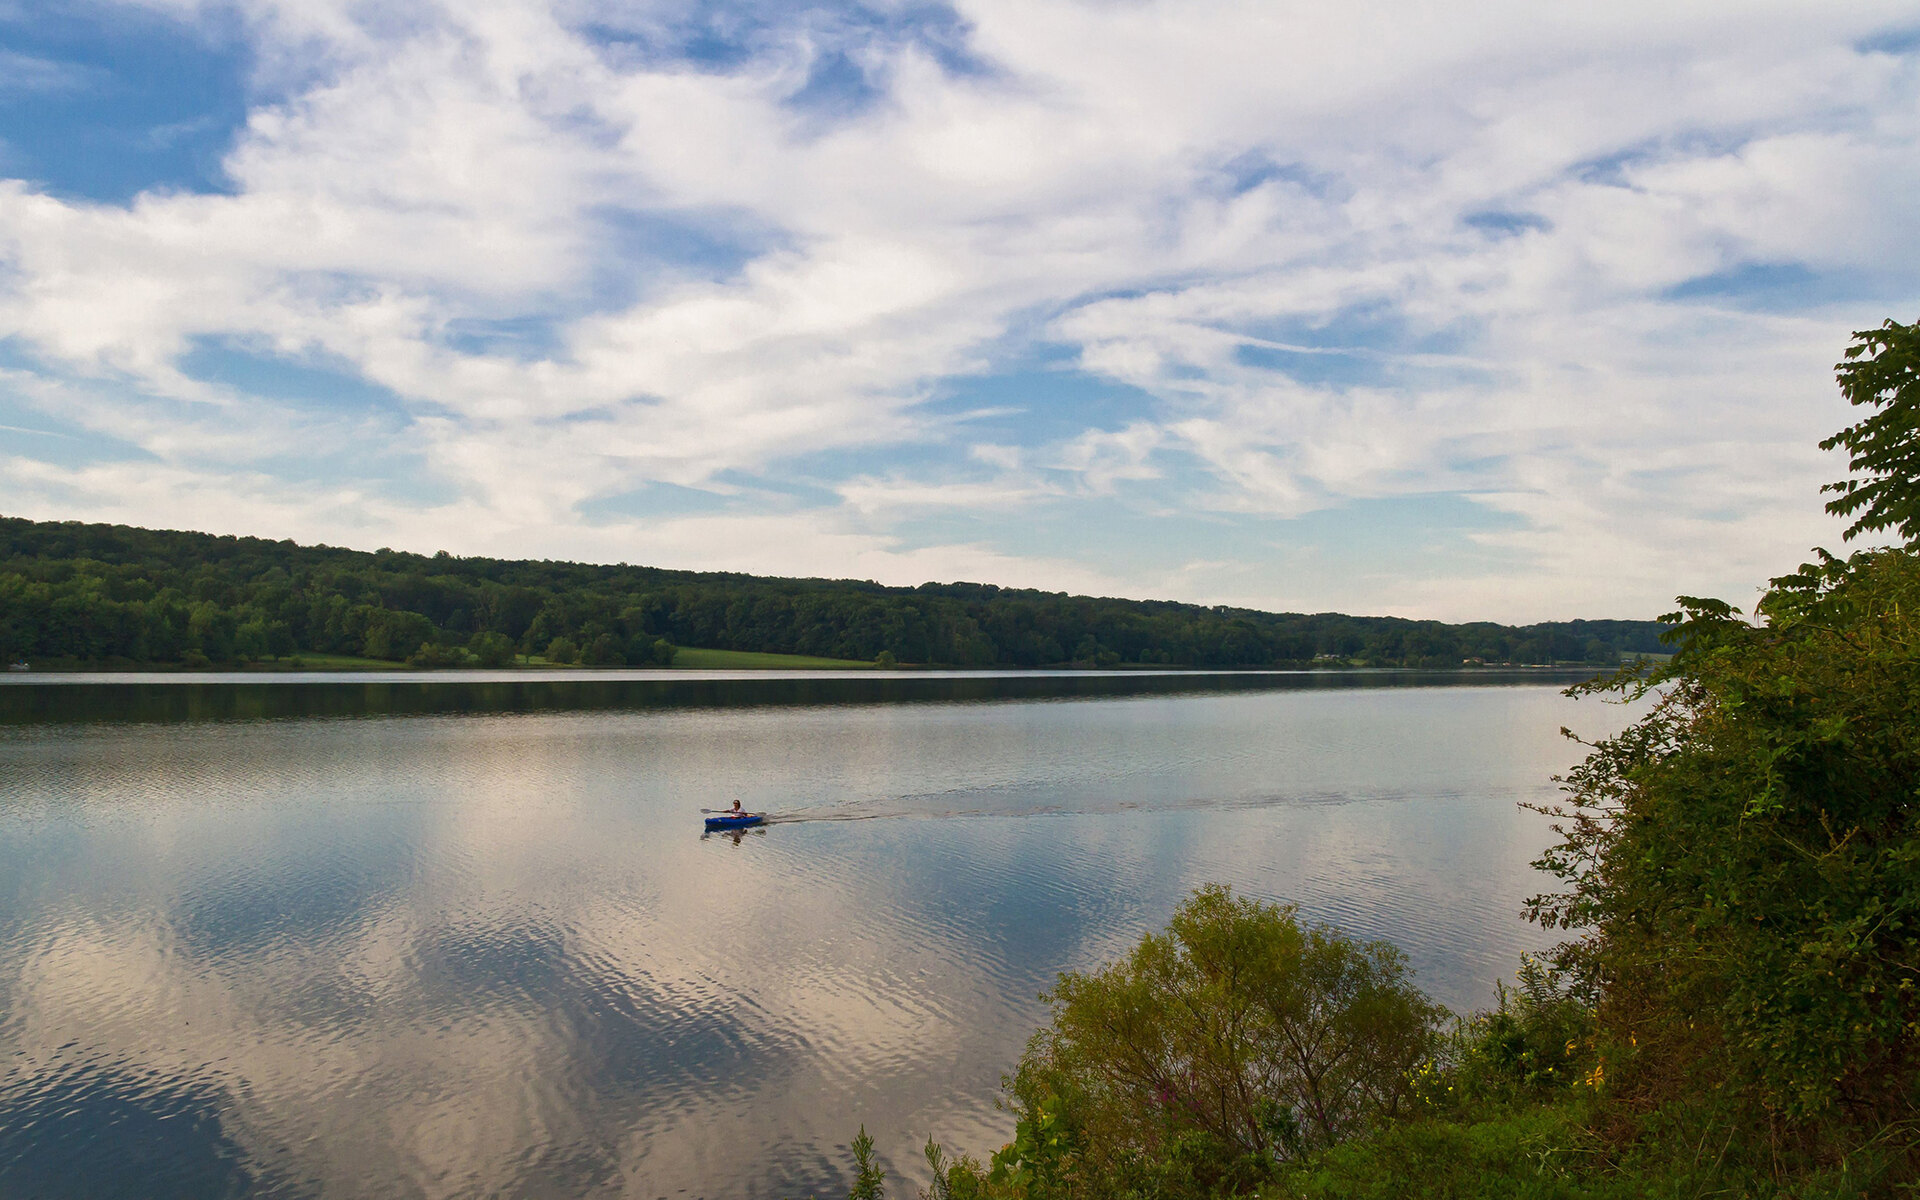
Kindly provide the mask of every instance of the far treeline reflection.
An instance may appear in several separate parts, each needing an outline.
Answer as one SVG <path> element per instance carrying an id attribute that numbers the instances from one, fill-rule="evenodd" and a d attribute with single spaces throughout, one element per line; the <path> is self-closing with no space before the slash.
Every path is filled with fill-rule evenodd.
<path id="1" fill-rule="evenodd" d="M 1583 679 L 1581 670 L 1460 672 L 1138 673 L 995 675 L 840 674 L 811 678 L 767 677 L 600 678 L 473 680 L 449 677 L 370 681 L 342 679 L 279 682 L 269 674 L 255 682 L 197 681 L 186 675 L 163 681 L 39 682 L 0 686 L 0 725 L 94 722 L 155 723 L 281 719 L 895 703 L 947 703 L 1141 696 L 1192 693 L 1458 685 L 1535 684 Z"/>
<path id="2" fill-rule="evenodd" d="M 41 668 L 234 665 L 303 654 L 359 657 L 429 667 L 510 665 L 518 655 L 595 666 L 668 665 L 677 646 L 905 664 L 1025 668 L 1079 664 L 1294 668 L 1316 663 L 1443 670 L 1474 661 L 1490 664 L 1618 663 L 1623 654 L 1661 652 L 1663 625 L 1641 620 L 1574 620 L 1525 626 L 1271 612 L 1227 607 L 1087 597 L 970 583 L 890 587 L 868 582 L 668 571 L 644 567 L 376 552 L 113 525 L 0 519 L 0 654 Z"/>

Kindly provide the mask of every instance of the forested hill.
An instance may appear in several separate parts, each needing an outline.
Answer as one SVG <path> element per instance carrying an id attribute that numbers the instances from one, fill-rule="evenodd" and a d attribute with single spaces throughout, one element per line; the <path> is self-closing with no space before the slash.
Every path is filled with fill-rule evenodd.
<path id="1" fill-rule="evenodd" d="M 40 665 L 187 664 L 249 662 L 303 653 L 351 655 L 428 665 L 505 664 L 517 653 L 600 666 L 670 662 L 674 646 L 697 647 L 967 666 L 1141 663 L 1216 667 L 1301 666 L 1332 659 L 1377 666 L 1457 667 L 1469 659 L 1488 663 L 1615 662 L 1622 652 L 1661 651 L 1656 622 L 1605 620 L 1555 622 L 1521 627 L 1322 614 L 1286 614 L 1165 602 L 1094 598 L 966 583 L 887 587 L 867 582 L 670 571 L 641 567 L 373 552 L 122 526 L 0 518 L 0 653 Z"/>

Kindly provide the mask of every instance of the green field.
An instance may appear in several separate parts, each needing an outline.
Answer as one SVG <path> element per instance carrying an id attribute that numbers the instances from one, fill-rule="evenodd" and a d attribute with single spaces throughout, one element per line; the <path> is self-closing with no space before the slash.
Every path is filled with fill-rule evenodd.
<path id="1" fill-rule="evenodd" d="M 796 670 L 871 669 L 875 665 L 870 662 L 798 655 L 681 647 L 676 655 L 673 667 L 692 669 L 777 669 Z M 343 655 L 303 652 L 297 656 L 303 670 L 405 670 L 405 663 Z M 514 665 L 521 668 L 595 670 L 551 663 L 538 656 L 519 659 Z M 282 658 L 255 664 L 254 670 L 291 670 L 291 659 Z"/>
<path id="2" fill-rule="evenodd" d="M 390 670 L 405 669 L 402 662 L 334 654 L 306 652 L 296 655 L 303 670 Z M 291 659 L 283 658 L 260 664 L 260 669 L 278 670 L 292 669 Z"/>
<path id="3" fill-rule="evenodd" d="M 780 669 L 803 670 L 842 669 L 873 669 L 873 662 L 798 655 L 679 647 L 672 664 L 676 668 L 707 669 Z"/>

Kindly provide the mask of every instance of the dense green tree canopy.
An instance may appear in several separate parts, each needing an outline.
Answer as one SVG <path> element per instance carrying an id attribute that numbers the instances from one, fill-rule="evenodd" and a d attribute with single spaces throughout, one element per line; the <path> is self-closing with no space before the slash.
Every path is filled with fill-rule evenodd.
<path id="1" fill-rule="evenodd" d="M 435 663 L 502 656 L 498 636 L 516 651 L 596 665 L 653 665 L 668 658 L 673 645 L 873 661 L 884 652 L 900 663 L 975 666 L 1109 665 L 1120 662 L 1211 667 L 1306 666 L 1319 659 L 1397 666 L 1457 667 L 1470 658 L 1487 662 L 1617 661 L 1622 652 L 1658 650 L 1659 624 L 1645 621 L 1571 621 L 1525 627 L 1265 612 L 1174 603 L 1095 598 L 965 583 L 899 588 L 864 582 L 664 571 L 644 567 L 414 555 L 110 526 L 0 519 L 0 652 L 42 663 L 225 663 L 307 651 Z"/>

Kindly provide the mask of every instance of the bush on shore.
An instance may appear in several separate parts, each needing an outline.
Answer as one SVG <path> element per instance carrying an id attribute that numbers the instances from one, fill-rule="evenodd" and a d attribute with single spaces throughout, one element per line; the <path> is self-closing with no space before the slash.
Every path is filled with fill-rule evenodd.
<path id="1" fill-rule="evenodd" d="M 1326 927 L 1301 927 L 1292 909 L 1235 896 L 1225 887 L 1201 887 L 1176 911 L 1165 933 L 1146 935 L 1128 958 L 1091 974 L 1066 973 L 1048 997 L 1053 1021 L 1033 1038 L 1008 1085 L 1009 1104 L 1017 1116 L 1016 1139 L 983 1166 L 967 1159 L 945 1164 L 936 1146 L 930 1151 L 942 1174 L 937 1194 L 958 1198 L 1149 1194 L 1188 1195 L 1243 1192 L 1273 1177 L 1280 1164 L 1377 1126 L 1408 1109 L 1415 1091 L 1415 1068 L 1430 1055 L 1444 1011 L 1411 985 L 1403 954 L 1384 942 L 1361 943 Z"/>

